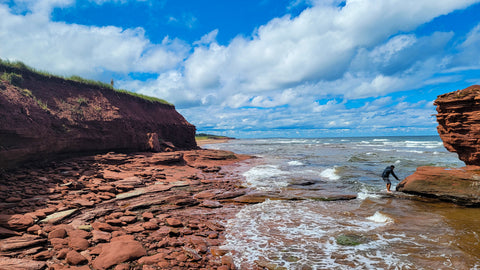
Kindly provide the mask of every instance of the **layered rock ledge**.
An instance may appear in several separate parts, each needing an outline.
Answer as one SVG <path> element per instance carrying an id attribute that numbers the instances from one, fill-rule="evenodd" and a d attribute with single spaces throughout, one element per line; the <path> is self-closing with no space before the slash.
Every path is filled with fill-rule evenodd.
<path id="1" fill-rule="evenodd" d="M 24 69 L 5 66 L 0 63 L 0 95 L 0 168 L 11 168 L 26 162 L 43 160 L 76 154 L 97 153 L 112 151 L 159 151 L 175 149 L 183 150 L 196 148 L 195 135 L 195 127 L 189 123 L 176 111 L 174 105 L 145 99 L 99 85 L 60 78 L 41 74 Z"/>
<path id="2" fill-rule="evenodd" d="M 231 165 L 248 157 L 224 151 L 208 150 L 193 150 L 167 153 L 136 153 L 130 154 L 110 153 L 58 161 L 39 167 L 33 166 L 0 172 L 0 269 L 55 269 L 201 269 L 234 269 L 233 261 L 220 246 L 223 242 L 226 220 L 233 217 L 238 208 L 233 199 L 246 193 L 239 185 L 241 178 L 233 172 Z"/>
<path id="3" fill-rule="evenodd" d="M 446 201 L 454 202 L 454 203 L 467 206 L 480 206 L 480 166 L 469 166 L 461 168 L 449 168 L 425 166 L 417 168 L 416 172 L 406 178 L 396 186 L 397 191 L 431 197 Z"/>

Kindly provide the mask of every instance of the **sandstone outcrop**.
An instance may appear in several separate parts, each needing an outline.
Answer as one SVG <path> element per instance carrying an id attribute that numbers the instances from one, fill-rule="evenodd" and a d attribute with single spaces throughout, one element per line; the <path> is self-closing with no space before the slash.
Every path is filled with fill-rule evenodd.
<path id="1" fill-rule="evenodd" d="M 437 119 L 438 125 L 437 130 L 445 146 L 450 152 L 454 152 L 458 154 L 460 160 L 464 161 L 466 165 L 480 165 L 480 85 L 474 85 L 465 89 L 445 94 L 439 96 L 434 103 L 437 107 Z"/>
<path id="2" fill-rule="evenodd" d="M 408 193 L 422 195 L 469 206 L 480 206 L 480 161 L 480 85 L 475 85 L 465 89 L 445 94 L 439 96 L 434 103 L 437 107 L 437 119 L 438 125 L 437 130 L 447 150 L 457 153 L 460 160 L 464 161 L 467 166 L 462 168 L 419 167 L 415 173 L 405 179 L 397 185 L 396 190 Z"/>
<path id="3" fill-rule="evenodd" d="M 145 99 L 99 85 L 74 81 L 33 72 L 26 68 L 15 68 L 0 63 L 0 95 L 0 169 L 14 167 L 24 162 L 50 159 L 65 155 L 121 151 L 125 152 L 142 151 L 158 151 L 176 149 L 193 149 L 197 147 L 195 140 L 195 127 L 189 123 L 176 111 L 174 105 Z M 5 74 L 17 79 L 7 80 Z"/>
<path id="4" fill-rule="evenodd" d="M 424 166 L 417 168 L 416 172 L 397 185 L 397 190 L 407 193 L 417 194 L 437 198 L 441 200 L 454 202 L 461 205 L 472 206 L 480 206 L 480 167 L 476 166 L 469 166 L 462 168 L 448 168 Z"/>

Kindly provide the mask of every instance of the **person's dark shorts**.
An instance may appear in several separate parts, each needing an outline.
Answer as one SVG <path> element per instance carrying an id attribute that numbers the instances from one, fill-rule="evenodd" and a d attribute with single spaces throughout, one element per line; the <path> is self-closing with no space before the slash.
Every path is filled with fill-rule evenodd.
<path id="1" fill-rule="evenodd" d="M 387 183 L 387 184 L 391 184 L 391 182 L 389 178 L 387 177 L 383 177 L 383 181 Z"/>

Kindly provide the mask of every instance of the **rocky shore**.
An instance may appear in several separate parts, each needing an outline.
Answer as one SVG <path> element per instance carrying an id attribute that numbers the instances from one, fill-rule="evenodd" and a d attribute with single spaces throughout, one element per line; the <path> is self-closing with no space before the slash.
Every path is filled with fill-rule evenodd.
<path id="1" fill-rule="evenodd" d="M 233 217 L 239 207 L 233 199 L 245 194 L 246 190 L 240 187 L 240 178 L 230 170 L 235 163 L 248 158 L 231 152 L 212 150 L 192 150 L 160 153 L 140 153 L 128 154 L 110 153 L 58 161 L 42 166 L 31 166 L 0 172 L 0 269 L 138 269 L 234 269 L 233 260 L 220 247 L 224 239 L 224 225 L 227 219 Z"/>

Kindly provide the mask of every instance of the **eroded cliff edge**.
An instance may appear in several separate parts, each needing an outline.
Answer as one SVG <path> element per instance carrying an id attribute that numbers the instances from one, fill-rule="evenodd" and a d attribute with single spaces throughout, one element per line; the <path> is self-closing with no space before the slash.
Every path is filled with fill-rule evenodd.
<path id="1" fill-rule="evenodd" d="M 161 151 L 169 148 L 182 149 L 193 149 L 197 147 L 195 140 L 195 127 L 187 121 L 171 104 L 148 100 L 101 86 L 42 74 L 26 69 L 0 64 L 0 102 L 0 168 L 10 168 L 26 162 L 44 160 L 64 155 L 118 151 L 126 152 L 137 151 Z"/>
<path id="2" fill-rule="evenodd" d="M 462 168 L 419 167 L 415 173 L 405 179 L 397 185 L 397 191 L 433 197 L 463 205 L 474 206 L 480 206 L 480 94 L 480 85 L 474 85 L 465 89 L 445 94 L 438 96 L 434 103 L 437 107 L 437 119 L 438 125 L 437 130 L 447 150 L 457 153 L 460 160 L 464 161 L 467 166 Z"/>

